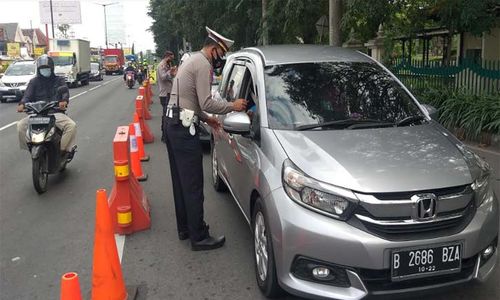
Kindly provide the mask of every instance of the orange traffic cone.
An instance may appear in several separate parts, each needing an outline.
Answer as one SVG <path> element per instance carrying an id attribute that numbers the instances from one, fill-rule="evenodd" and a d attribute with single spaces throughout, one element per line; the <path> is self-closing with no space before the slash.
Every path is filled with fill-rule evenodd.
<path id="1" fill-rule="evenodd" d="M 91 300 L 124 300 L 128 297 L 122 273 L 115 241 L 114 232 L 105 189 L 99 189 L 96 193 L 96 214 L 93 264 L 92 283 Z"/>
<path id="2" fill-rule="evenodd" d="M 145 149 L 143 140 L 142 135 L 142 128 L 140 127 L 140 123 L 139 118 L 137 112 L 134 112 L 133 122 L 135 131 L 135 134 L 137 141 L 139 153 L 139 157 L 141 161 L 149 161 L 150 157 L 145 153 Z"/>
<path id="3" fill-rule="evenodd" d="M 61 287 L 60 300 L 82 300 L 80 287 L 78 274 L 74 272 L 70 272 L 65 274 L 61 277 Z"/>
<path id="4" fill-rule="evenodd" d="M 149 95 L 147 86 L 145 86 L 139 88 L 139 96 L 142 96 L 143 104 L 142 106 L 143 110 L 142 115 L 143 113 L 143 118 L 147 120 L 150 120 L 152 117 L 149 111 L 150 110 L 149 107 L 150 102 L 149 101 Z"/>
<path id="5" fill-rule="evenodd" d="M 129 126 L 130 149 L 130 156 L 132 172 L 138 181 L 143 181 L 147 180 L 148 176 L 146 176 L 148 175 L 143 173 L 139 155 L 139 151 L 137 143 L 137 139 L 135 133 L 135 127 L 133 123 L 132 122 Z"/>

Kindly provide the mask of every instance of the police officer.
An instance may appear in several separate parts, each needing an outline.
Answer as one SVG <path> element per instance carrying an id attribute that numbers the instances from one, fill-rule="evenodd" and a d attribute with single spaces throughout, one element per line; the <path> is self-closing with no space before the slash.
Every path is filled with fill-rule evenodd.
<path id="1" fill-rule="evenodd" d="M 224 114 L 234 111 L 245 111 L 247 102 L 243 99 L 238 99 L 232 102 L 218 101 L 211 98 L 211 82 L 214 68 L 218 68 L 222 66 L 224 55 L 234 42 L 206 27 L 208 35 L 201 50 L 190 57 L 180 66 L 173 84 L 170 102 L 166 114 L 166 121 L 165 132 L 170 164 L 176 214 L 178 235 L 180 241 L 190 238 L 192 251 L 217 249 L 225 244 L 225 236 L 214 237 L 210 235 L 208 226 L 204 221 L 204 212 L 203 205 L 204 199 L 203 186 L 202 149 L 198 133 L 199 121 L 204 121 L 216 130 L 221 126 L 216 118 L 208 116 L 205 112 L 217 114 Z"/>
<path id="2" fill-rule="evenodd" d="M 172 64 L 172 62 L 175 57 L 173 52 L 166 50 L 164 54 L 164 57 L 159 64 L 156 72 L 159 91 L 159 96 L 160 102 L 163 108 L 161 130 L 162 128 L 162 141 L 164 141 L 164 135 L 165 115 L 167 107 L 169 101 L 172 88 L 173 80 L 176 74 L 176 68 Z"/>

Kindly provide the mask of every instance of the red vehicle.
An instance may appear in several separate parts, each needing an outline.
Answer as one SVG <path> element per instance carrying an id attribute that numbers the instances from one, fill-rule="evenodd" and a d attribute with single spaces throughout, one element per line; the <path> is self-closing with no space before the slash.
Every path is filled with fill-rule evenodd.
<path id="1" fill-rule="evenodd" d="M 124 53 L 122 49 L 104 49 L 104 59 L 103 64 L 105 71 L 106 75 L 110 75 L 114 73 L 124 74 L 123 73 L 123 69 L 125 61 L 124 57 Z"/>

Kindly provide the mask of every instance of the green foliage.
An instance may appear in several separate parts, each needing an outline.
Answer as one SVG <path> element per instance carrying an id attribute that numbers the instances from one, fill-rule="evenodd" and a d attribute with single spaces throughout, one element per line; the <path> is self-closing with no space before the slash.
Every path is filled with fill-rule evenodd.
<path id="1" fill-rule="evenodd" d="M 492 95 L 486 95 L 480 96 L 467 94 L 463 91 L 445 90 L 429 89 L 421 94 L 419 98 L 421 102 L 430 104 L 437 108 L 439 112 L 439 120 L 442 125 L 450 129 L 460 128 L 464 129 L 466 137 L 470 139 L 477 139 L 482 132 L 486 132 L 496 134 L 500 134 L 500 94 Z"/>

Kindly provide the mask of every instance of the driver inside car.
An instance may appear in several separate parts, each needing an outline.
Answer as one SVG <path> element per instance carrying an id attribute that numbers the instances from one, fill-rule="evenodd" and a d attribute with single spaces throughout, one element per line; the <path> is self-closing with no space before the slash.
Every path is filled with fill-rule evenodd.
<path id="1" fill-rule="evenodd" d="M 51 57 L 42 54 L 36 61 L 37 74 L 28 84 L 26 91 L 17 108 L 17 112 L 23 112 L 25 103 L 44 101 L 48 102 L 53 101 L 58 101 L 60 112 L 54 113 L 57 128 L 62 129 L 62 136 L 60 146 L 63 154 L 68 159 L 72 159 L 76 150 L 75 138 L 76 136 L 76 123 L 64 113 L 67 107 L 69 100 L 69 91 L 64 78 L 55 75 L 54 70 L 54 63 Z M 20 148 L 24 150 L 28 150 L 26 139 L 26 133 L 28 126 L 29 115 L 19 121 L 17 124 Z"/>

